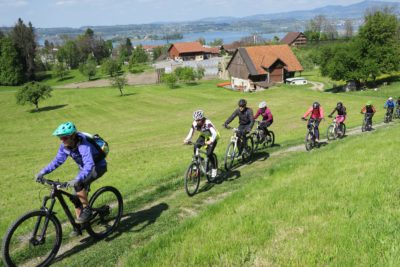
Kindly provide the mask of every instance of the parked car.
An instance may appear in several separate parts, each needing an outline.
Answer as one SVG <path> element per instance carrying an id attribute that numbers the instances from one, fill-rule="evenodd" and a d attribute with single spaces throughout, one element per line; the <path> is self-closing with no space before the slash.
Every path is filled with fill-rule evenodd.
<path id="1" fill-rule="evenodd" d="M 288 78 L 286 79 L 286 83 L 292 85 L 304 85 L 308 83 L 308 82 L 305 78 L 301 77 L 298 77 L 294 78 Z"/>

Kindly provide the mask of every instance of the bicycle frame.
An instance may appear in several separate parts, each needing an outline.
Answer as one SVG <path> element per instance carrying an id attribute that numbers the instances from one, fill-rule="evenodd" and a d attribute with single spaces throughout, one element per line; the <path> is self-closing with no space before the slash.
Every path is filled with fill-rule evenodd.
<path id="1" fill-rule="evenodd" d="M 53 210 L 56 200 L 58 199 L 69 221 L 78 234 L 82 234 L 82 230 L 80 225 L 76 223 L 74 218 L 64 199 L 63 195 L 68 196 L 72 203 L 76 204 L 80 203 L 78 196 L 72 194 L 59 189 L 61 183 L 55 182 L 42 178 L 47 184 L 51 185 L 51 191 L 49 196 L 45 196 L 43 199 L 41 210 L 45 211 L 49 215 L 55 214 Z M 49 220 L 48 216 L 46 216 L 44 227 L 42 228 L 42 232 L 38 241 L 39 243 L 43 242 L 47 228 Z M 40 217 L 37 222 L 32 236 L 36 236 L 41 220 Z M 46 205 L 50 199 L 50 204 L 49 209 Z"/>
<path id="2" fill-rule="evenodd" d="M 200 171 L 204 174 L 206 173 L 206 170 L 205 161 L 202 161 L 201 158 L 201 154 L 205 154 L 208 159 L 207 153 L 203 151 L 199 148 L 197 147 L 195 151 L 195 153 L 192 159 L 192 162 L 196 162 L 200 167 Z M 207 146 L 206 147 L 207 149 Z"/>

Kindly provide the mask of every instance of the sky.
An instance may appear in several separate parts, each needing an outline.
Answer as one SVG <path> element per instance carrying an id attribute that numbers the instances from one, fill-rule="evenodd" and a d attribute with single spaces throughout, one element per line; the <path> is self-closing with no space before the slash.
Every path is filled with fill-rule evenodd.
<path id="1" fill-rule="evenodd" d="M 41 28 L 64 27 L 73 27 L 111 25 L 139 24 L 155 22 L 172 22 L 189 21 L 203 18 L 224 16 L 241 17 L 258 14 L 275 13 L 298 10 L 307 10 L 330 5 L 348 5 L 363 1 L 361 0 L 267 0 L 0 0 L 0 26 L 13 26 L 20 17 L 26 23 L 31 22 L 34 27 Z M 389 2 L 399 2 L 400 0 L 393 0 Z"/>

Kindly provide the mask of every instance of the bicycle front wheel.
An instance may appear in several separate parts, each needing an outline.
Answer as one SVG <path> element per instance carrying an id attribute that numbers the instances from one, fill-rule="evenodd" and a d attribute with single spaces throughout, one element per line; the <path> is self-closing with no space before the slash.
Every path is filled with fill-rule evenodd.
<path id="1" fill-rule="evenodd" d="M 337 139 L 336 138 L 335 127 L 334 125 L 330 125 L 327 130 L 327 138 L 329 141 Z"/>
<path id="2" fill-rule="evenodd" d="M 122 216 L 123 210 L 123 200 L 121 195 L 119 191 L 115 188 L 110 186 L 106 186 L 99 189 L 95 192 L 89 202 L 89 205 L 93 213 L 92 218 L 88 224 L 87 229 L 89 235 L 97 239 L 103 238 L 113 232 L 118 225 Z"/>
<path id="3" fill-rule="evenodd" d="M 254 151 L 257 151 L 259 145 L 261 144 L 262 140 L 261 141 L 259 135 L 255 132 L 251 134 L 251 136 L 254 142 Z"/>
<path id="4" fill-rule="evenodd" d="M 314 146 L 313 135 L 312 135 L 309 133 L 307 133 L 305 140 L 305 146 L 307 151 L 310 151 L 313 147 Z"/>
<path id="5" fill-rule="evenodd" d="M 235 158 L 236 158 L 238 154 L 238 150 L 234 142 L 230 142 L 228 146 L 225 154 L 224 165 L 225 169 L 229 172 L 232 168 L 234 164 Z"/>
<path id="6" fill-rule="evenodd" d="M 3 261 L 6 266 L 45 266 L 49 265 L 56 255 L 61 245 L 62 237 L 62 231 L 60 221 L 53 215 L 49 215 L 44 211 L 37 210 L 39 211 L 32 211 L 27 213 L 14 222 L 12 226 L 8 230 L 3 240 L 2 249 L 2 257 Z"/>
<path id="7" fill-rule="evenodd" d="M 246 139 L 246 142 L 244 150 L 242 153 L 243 160 L 246 161 L 250 159 L 253 153 L 254 149 L 254 142 L 252 136 L 248 136 Z"/>
<path id="8" fill-rule="evenodd" d="M 264 146 L 267 147 L 273 147 L 275 143 L 275 135 L 273 131 L 268 131 L 268 133 L 266 137 L 266 139 L 264 143 Z"/>
<path id="9" fill-rule="evenodd" d="M 201 173 L 200 171 L 200 167 L 194 162 L 192 162 L 189 166 L 186 172 L 185 177 L 185 190 L 188 195 L 188 196 L 192 196 L 196 194 L 198 190 L 200 182 Z"/>

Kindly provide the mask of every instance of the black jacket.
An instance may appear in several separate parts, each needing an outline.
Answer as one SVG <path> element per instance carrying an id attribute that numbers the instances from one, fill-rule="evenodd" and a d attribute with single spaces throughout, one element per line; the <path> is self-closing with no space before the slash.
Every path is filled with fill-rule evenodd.
<path id="1" fill-rule="evenodd" d="M 227 120 L 226 119 L 225 125 L 227 125 L 231 122 L 238 116 L 239 118 L 239 124 L 242 125 L 248 125 L 250 129 L 253 127 L 255 121 L 254 120 L 253 113 L 252 109 L 248 108 L 247 108 L 241 112 L 238 107 Z"/>

